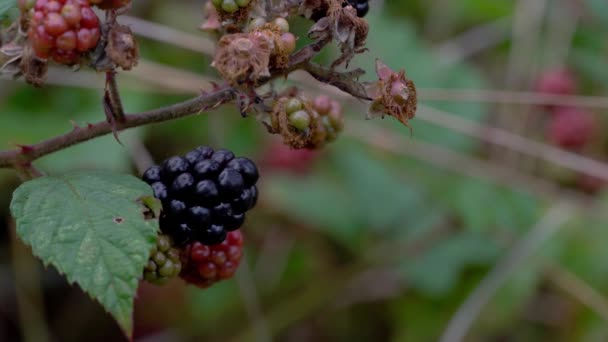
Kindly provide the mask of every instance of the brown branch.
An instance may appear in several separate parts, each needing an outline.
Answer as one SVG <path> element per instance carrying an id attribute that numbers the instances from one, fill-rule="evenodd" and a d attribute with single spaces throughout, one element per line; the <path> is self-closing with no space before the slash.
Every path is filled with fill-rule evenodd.
<path id="1" fill-rule="evenodd" d="M 163 122 L 195 114 L 213 108 L 219 104 L 228 102 L 234 99 L 236 91 L 232 87 L 225 85 L 211 92 L 206 93 L 189 100 L 169 106 L 145 112 L 124 115 L 124 121 L 112 123 L 106 120 L 93 124 L 89 124 L 85 127 L 75 127 L 69 132 L 33 145 L 23 145 L 11 150 L 0 151 L 0 168 L 21 168 L 21 165 L 30 165 L 32 161 L 49 154 L 88 140 L 111 133 L 114 125 L 118 132 L 127 129 L 154 123 Z M 262 85 L 276 78 L 286 75 L 295 70 L 303 68 L 329 41 L 325 40 L 310 44 L 292 55 L 288 67 L 284 69 L 273 70 L 270 77 L 259 81 L 257 85 Z"/>
<path id="2" fill-rule="evenodd" d="M 307 72 L 314 78 L 320 82 L 331 85 L 357 98 L 370 101 L 372 100 L 368 95 L 364 87 L 357 79 L 365 73 L 362 69 L 357 69 L 347 72 L 339 72 L 311 62 L 308 62 L 303 65 L 303 69 Z"/>
<path id="3" fill-rule="evenodd" d="M 85 127 L 76 127 L 71 131 L 65 134 L 46 140 L 34 145 L 24 146 L 11 150 L 0 152 L 0 167 L 15 167 L 19 162 L 28 161 L 32 161 L 43 156 L 91 139 L 111 133 L 112 129 L 111 124 L 105 120 L 94 124 L 90 124 Z M 123 123 L 116 123 L 118 130 L 122 130 L 152 123 L 167 121 L 190 115 L 212 107 L 217 104 L 223 101 L 230 101 L 233 97 L 232 87 L 225 86 L 211 93 L 201 95 L 192 99 L 176 104 L 150 111 L 126 115 Z"/>
<path id="4" fill-rule="evenodd" d="M 106 81 L 105 92 L 109 100 L 109 104 L 111 107 L 112 115 L 116 121 L 121 122 L 125 121 L 125 114 L 118 88 L 116 80 L 116 71 L 112 70 L 106 72 Z"/>

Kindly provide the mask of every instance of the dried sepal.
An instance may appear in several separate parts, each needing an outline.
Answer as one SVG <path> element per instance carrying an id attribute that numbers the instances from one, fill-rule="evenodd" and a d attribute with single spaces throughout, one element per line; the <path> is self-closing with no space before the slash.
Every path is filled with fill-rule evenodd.
<path id="1" fill-rule="evenodd" d="M 308 19 L 315 21 L 315 22 L 322 18 L 326 16 L 329 8 L 329 0 L 303 0 L 300 5 L 298 9 L 298 13 Z"/>
<path id="2" fill-rule="evenodd" d="M 281 69 L 287 67 L 289 63 L 289 56 L 293 49 L 285 43 L 282 32 L 278 26 L 272 23 L 267 23 L 247 33 L 236 33 L 223 36 L 218 43 L 218 48 L 212 66 L 216 68 L 223 78 L 234 85 L 238 85 L 247 84 L 256 85 L 258 80 L 270 76 L 270 68 L 277 69 Z"/>
<path id="3" fill-rule="evenodd" d="M 328 7 L 327 12 L 327 16 L 321 18 L 309 29 L 309 37 L 316 40 L 323 40 L 332 37 L 338 44 L 341 51 L 341 56 L 331 64 L 332 68 L 342 64 L 348 65 L 350 61 L 355 55 L 366 51 L 365 45 L 369 29 L 367 21 L 357 16 L 356 9 L 349 5 L 343 6 L 343 0 L 324 0 Z"/>
<path id="4" fill-rule="evenodd" d="M 219 13 L 215 6 L 210 2 L 206 2 L 204 8 L 204 21 L 199 28 L 203 31 L 208 32 L 219 32 L 222 27 Z"/>
<path id="5" fill-rule="evenodd" d="M 409 127 L 408 123 L 415 115 L 417 107 L 417 102 L 416 89 L 414 83 L 410 80 L 406 78 L 404 69 L 396 73 L 392 70 L 380 60 L 376 60 L 376 72 L 378 76 L 378 80 L 368 85 L 368 96 L 373 99 L 368 112 L 367 117 L 369 119 L 377 117 L 383 117 L 386 115 L 392 116 L 405 125 Z"/>
<path id="6" fill-rule="evenodd" d="M 136 40 L 130 28 L 127 26 L 115 24 L 111 26 L 111 28 L 108 34 L 107 43 L 105 50 L 108 57 L 115 65 L 120 67 L 124 70 L 130 70 L 138 64 L 139 56 L 139 48 Z"/>
<path id="7" fill-rule="evenodd" d="M 21 72 L 25 78 L 26 82 L 36 87 L 40 87 L 43 86 L 47 78 L 48 68 L 48 61 L 40 58 L 36 56 L 31 46 L 27 45 L 26 46 L 23 51 L 20 66 Z"/>
<path id="8" fill-rule="evenodd" d="M 223 78 L 234 85 L 238 85 L 251 82 L 255 83 L 260 78 L 270 76 L 269 67 L 270 59 L 272 52 L 271 40 L 267 39 L 261 32 L 255 32 L 251 33 L 238 33 L 223 36 L 218 43 L 217 51 L 212 66 L 216 68 Z"/>

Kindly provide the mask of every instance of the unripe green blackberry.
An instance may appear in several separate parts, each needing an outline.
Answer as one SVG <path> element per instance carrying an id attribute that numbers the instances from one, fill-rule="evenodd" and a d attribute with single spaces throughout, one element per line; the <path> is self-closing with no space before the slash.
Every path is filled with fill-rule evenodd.
<path id="1" fill-rule="evenodd" d="M 306 130 L 309 126 L 311 121 L 311 117 L 310 116 L 306 111 L 302 110 L 298 110 L 298 111 L 292 113 L 288 115 L 289 123 L 292 125 L 297 129 L 301 131 L 302 131 Z"/>
<path id="2" fill-rule="evenodd" d="M 144 269 L 144 278 L 147 282 L 159 285 L 162 285 L 172 278 L 176 277 L 181 271 L 182 267 L 179 250 L 173 247 L 172 239 L 167 235 L 161 235 L 158 237 L 156 245 L 151 251 L 148 263 Z"/>
<path id="3" fill-rule="evenodd" d="M 282 33 L 284 33 L 289 32 L 290 28 L 289 24 L 287 20 L 281 17 L 279 17 L 275 19 L 274 18 L 273 23 L 278 26 Z"/>

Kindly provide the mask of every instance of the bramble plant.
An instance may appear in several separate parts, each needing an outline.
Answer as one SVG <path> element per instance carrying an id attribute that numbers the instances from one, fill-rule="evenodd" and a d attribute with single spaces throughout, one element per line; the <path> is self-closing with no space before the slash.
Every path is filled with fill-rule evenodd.
<path id="1" fill-rule="evenodd" d="M 126 129 L 209 111 L 224 105 L 235 105 L 243 117 L 259 121 L 270 133 L 280 135 L 285 145 L 295 149 L 318 149 L 338 138 L 345 125 L 341 104 L 326 96 L 311 98 L 298 88 L 262 87 L 297 70 L 303 70 L 320 82 L 336 87 L 358 99 L 370 102 L 367 118 L 392 116 L 408 127 L 416 111 L 416 89 L 403 71 L 393 71 L 380 61 L 376 62 L 377 80 L 372 82 L 360 82 L 361 69 L 348 70 L 349 63 L 356 54 L 365 53 L 369 26 L 364 17 L 370 8 L 366 0 L 211 0 L 204 4 L 204 21 L 199 28 L 217 38 L 217 48 L 212 65 L 223 79 L 210 91 L 183 102 L 141 113 L 125 113 L 116 80 L 118 71 L 128 71 L 137 65 L 139 55 L 137 41 L 128 26 L 120 25 L 120 15 L 130 10 L 131 0 L 20 0 L 2 3 L 1 12 L 18 5 L 21 17 L 1 31 L 0 69 L 37 87 L 44 86 L 49 64 L 93 69 L 106 74 L 106 85 L 100 107 L 105 115 L 104 120 L 83 127 L 75 125 L 71 132 L 31 145 L 19 145 L 13 149 L 0 152 L 0 168 L 14 168 L 24 182 L 14 193 L 10 209 L 16 221 L 17 234 L 45 264 L 52 265 L 96 300 L 116 319 L 127 336 L 132 336 L 133 302 L 140 279 L 160 284 L 177 275 L 187 282 L 203 288 L 233 275 L 241 260 L 243 239 L 240 229 L 245 221 L 246 212 L 254 208 L 258 197 L 258 168 L 247 157 L 236 157 L 231 151 L 202 146 L 148 168 L 141 178 L 105 172 L 78 172 L 47 176 L 35 166 L 36 159 L 71 146 L 112 132 L 119 144 L 119 133 Z M 301 15 L 312 22 L 308 33 L 311 43 L 296 51 L 297 36 L 290 32 L 288 18 Z M 340 56 L 328 67 L 310 61 L 333 41 L 339 48 Z"/>

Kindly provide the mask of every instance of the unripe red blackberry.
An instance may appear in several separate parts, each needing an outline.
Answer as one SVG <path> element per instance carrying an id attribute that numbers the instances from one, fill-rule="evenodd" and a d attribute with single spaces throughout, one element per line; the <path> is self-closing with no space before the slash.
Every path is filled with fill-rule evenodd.
<path id="1" fill-rule="evenodd" d="M 187 282 L 202 288 L 206 288 L 220 281 L 231 278 L 236 271 L 240 263 L 243 253 L 243 238 L 240 230 L 229 232 L 227 238 L 220 244 L 212 246 L 207 246 L 198 242 L 191 243 L 183 250 L 182 257 L 182 263 L 184 266 L 179 276 Z"/>
<path id="2" fill-rule="evenodd" d="M 144 269 L 144 280 L 151 283 L 161 285 L 180 274 L 182 266 L 179 250 L 173 247 L 172 239 L 166 235 L 159 235 L 156 245 L 151 251 L 148 262 Z"/>
<path id="3" fill-rule="evenodd" d="M 305 174 L 311 170 L 319 156 L 319 151 L 306 149 L 293 149 L 278 141 L 274 141 L 265 148 L 261 163 L 262 168 L 275 171 L 299 174 Z"/>
<path id="4" fill-rule="evenodd" d="M 549 124 L 548 131 L 548 139 L 554 144 L 560 147 L 576 151 L 582 149 L 592 137 L 595 121 L 591 113 L 578 108 L 570 107 L 560 107 L 555 109 L 554 114 Z"/>
<path id="5" fill-rule="evenodd" d="M 208 147 L 200 147 L 182 156 L 175 156 L 167 159 L 159 166 L 150 167 L 141 177 L 152 187 L 155 197 L 161 200 L 163 207 L 160 219 L 160 228 L 166 234 L 170 235 L 178 245 L 197 242 L 207 245 L 221 244 L 229 232 L 240 228 L 244 224 L 246 212 L 254 207 L 257 197 L 256 183 L 259 177 L 256 165 L 249 159 L 235 156 L 231 151 L 219 149 L 215 151 Z"/>
<path id="6" fill-rule="evenodd" d="M 575 93 L 577 88 L 576 81 L 572 73 L 564 69 L 557 69 L 543 72 L 537 82 L 535 88 L 537 92 L 559 95 L 567 95 Z"/>
<path id="7" fill-rule="evenodd" d="M 44 59 L 52 58 L 57 63 L 69 65 L 78 64 L 81 54 L 96 47 L 100 37 L 100 23 L 97 16 L 90 7 L 89 2 L 82 0 L 37 0 L 33 8 L 23 15 L 30 15 L 30 22 L 28 32 L 29 41 L 37 57 Z M 19 2 L 26 10 L 29 2 Z"/>

